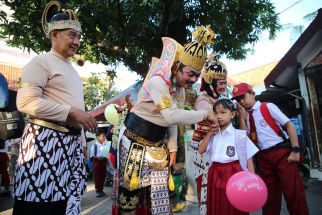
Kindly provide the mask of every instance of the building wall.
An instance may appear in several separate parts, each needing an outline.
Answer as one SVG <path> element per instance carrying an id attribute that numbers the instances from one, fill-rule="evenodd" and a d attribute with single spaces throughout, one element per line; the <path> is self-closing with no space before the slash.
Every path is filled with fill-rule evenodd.
<path id="1" fill-rule="evenodd" d="M 228 74 L 228 82 L 230 86 L 243 82 L 245 82 L 252 86 L 257 95 L 258 94 L 262 93 L 261 92 L 265 90 L 264 80 L 268 74 L 272 71 L 273 68 L 277 65 L 278 61 L 276 61 L 269 64 L 264 65 L 250 70 L 234 75 L 229 76 L 231 75 Z"/>
<path id="2" fill-rule="evenodd" d="M 14 90 L 16 91 L 18 88 L 18 83 L 20 80 L 22 72 L 22 68 L 10 65 L 8 65 L 0 63 L 0 73 L 2 73 L 7 80 L 8 81 L 9 89 Z"/>

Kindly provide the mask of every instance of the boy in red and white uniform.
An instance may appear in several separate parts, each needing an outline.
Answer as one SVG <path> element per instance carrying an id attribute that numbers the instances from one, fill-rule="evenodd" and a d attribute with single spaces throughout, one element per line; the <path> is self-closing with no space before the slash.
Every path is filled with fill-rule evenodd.
<path id="1" fill-rule="evenodd" d="M 262 103 L 255 100 L 255 93 L 250 85 L 246 83 L 241 83 L 233 87 L 233 99 L 236 99 L 239 104 L 239 116 L 241 128 L 247 128 L 250 135 L 250 139 L 256 144 L 260 150 L 258 157 L 259 173 L 267 185 L 268 191 L 268 199 L 262 210 L 264 215 L 279 215 L 281 210 L 282 194 L 285 198 L 288 210 L 291 215 L 304 215 L 309 214 L 302 180 L 298 168 L 297 163 L 300 158 L 298 138 L 294 126 L 290 120 L 275 104 L 269 103 Z M 278 135 L 276 130 L 281 130 Z M 283 131 L 282 126 L 287 130 Z M 266 108 L 267 112 L 262 110 Z"/>

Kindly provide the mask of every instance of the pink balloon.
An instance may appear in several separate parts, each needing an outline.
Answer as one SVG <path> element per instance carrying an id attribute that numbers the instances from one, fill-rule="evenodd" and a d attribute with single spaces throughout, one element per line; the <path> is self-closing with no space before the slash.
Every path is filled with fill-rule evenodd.
<path id="1" fill-rule="evenodd" d="M 228 199 L 233 206 L 241 211 L 248 212 L 253 212 L 258 210 L 263 207 L 267 199 L 267 188 L 264 182 L 260 177 L 253 173 L 246 171 L 241 171 L 231 176 L 227 183 L 226 188 L 226 194 Z"/>

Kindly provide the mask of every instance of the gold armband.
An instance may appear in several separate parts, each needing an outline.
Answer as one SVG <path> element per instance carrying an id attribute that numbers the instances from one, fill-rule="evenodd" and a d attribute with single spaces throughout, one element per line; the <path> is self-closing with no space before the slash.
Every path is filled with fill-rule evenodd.
<path id="1" fill-rule="evenodd" d="M 163 109 L 171 107 L 171 106 L 174 102 L 172 98 L 169 96 L 164 96 L 163 95 L 162 100 L 158 105 L 157 103 L 156 109 L 159 111 L 163 110 Z"/>
<path id="2" fill-rule="evenodd" d="M 18 87 L 20 88 L 27 87 L 40 87 L 40 86 L 34 83 L 26 82 L 22 81 L 18 83 Z"/>

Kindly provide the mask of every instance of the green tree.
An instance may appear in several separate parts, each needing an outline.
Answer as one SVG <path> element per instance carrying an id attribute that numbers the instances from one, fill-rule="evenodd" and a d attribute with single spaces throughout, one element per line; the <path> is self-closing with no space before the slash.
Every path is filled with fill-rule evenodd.
<path id="1" fill-rule="evenodd" d="M 76 9 L 83 28 L 82 46 L 80 53 L 85 59 L 94 62 L 100 62 L 106 65 L 116 65 L 121 61 L 131 70 L 144 77 L 147 71 L 152 56 L 160 56 L 162 49 L 161 37 L 165 36 L 172 37 L 182 44 L 191 39 L 191 32 L 197 25 L 211 25 L 216 34 L 215 42 L 212 47 L 220 54 L 225 54 L 232 59 L 244 59 L 250 50 L 245 46 L 249 44 L 253 44 L 257 41 L 264 30 L 268 30 L 272 40 L 279 28 L 278 17 L 275 12 L 273 4 L 268 0 L 159 0 L 71 0 L 62 2 L 65 7 Z M 2 2 L 14 11 L 11 18 L 3 21 L 0 27 L 0 37 L 8 39 L 9 45 L 39 52 L 49 49 L 49 41 L 44 39 L 40 22 L 43 8 L 49 0 L 3 0 Z"/>
<path id="2" fill-rule="evenodd" d="M 101 104 L 111 98 L 115 96 L 120 92 L 116 90 L 113 85 L 114 85 L 113 78 L 110 77 L 106 74 L 112 72 L 108 71 L 106 73 L 98 72 L 91 72 L 91 76 L 88 80 L 88 83 L 85 84 L 84 90 L 85 110 L 88 111 L 92 110 L 95 107 Z"/>

